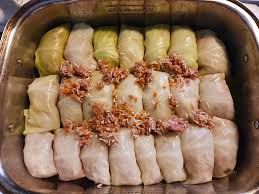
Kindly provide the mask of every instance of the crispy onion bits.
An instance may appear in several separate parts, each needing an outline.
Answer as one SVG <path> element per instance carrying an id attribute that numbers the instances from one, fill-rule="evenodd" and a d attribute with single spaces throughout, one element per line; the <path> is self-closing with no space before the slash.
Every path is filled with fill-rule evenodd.
<path id="1" fill-rule="evenodd" d="M 60 88 L 61 92 L 65 95 L 70 96 L 77 101 L 81 103 L 82 103 L 92 87 L 92 83 L 90 77 L 83 79 L 76 80 L 70 78 L 64 79 L 64 83 L 61 84 Z"/>
<path id="2" fill-rule="evenodd" d="M 198 70 L 187 67 L 186 62 L 179 57 L 180 56 L 174 55 L 169 59 L 161 62 L 161 70 L 169 73 L 170 75 L 175 76 L 180 76 L 186 78 L 194 79 L 198 77 Z"/>
<path id="3" fill-rule="evenodd" d="M 109 146 L 118 143 L 118 137 L 117 137 L 120 127 L 118 119 L 112 112 L 112 111 L 105 109 L 103 105 L 98 103 L 96 103 L 92 106 L 93 116 L 93 117 L 90 122 L 91 128 L 99 133 L 99 139 L 105 143 Z"/>
<path id="4" fill-rule="evenodd" d="M 146 85 L 147 84 L 152 81 L 153 77 L 152 76 L 153 69 L 152 65 L 148 65 L 147 63 L 143 62 L 139 63 L 135 63 L 137 64 L 132 68 L 132 72 L 135 76 L 136 78 L 137 76 L 137 82 L 143 89 Z"/>
<path id="5" fill-rule="evenodd" d="M 73 123 L 71 120 L 66 120 L 64 126 L 64 130 L 66 134 L 73 133 L 77 133 L 75 134 L 79 135 L 80 145 L 82 146 L 86 146 L 90 144 L 93 137 L 93 133 L 90 129 L 89 125 L 87 121 L 84 121 L 80 124 Z"/>
<path id="6" fill-rule="evenodd" d="M 129 128 L 131 123 L 131 119 L 133 118 L 134 114 L 133 109 L 128 105 L 129 104 L 125 102 L 121 104 L 117 104 L 117 103 L 113 106 L 112 111 L 113 115 L 118 119 L 118 124 L 119 122 L 120 127 L 124 127 Z"/>
<path id="7" fill-rule="evenodd" d="M 188 124 L 188 122 L 183 119 L 176 116 L 177 115 L 172 115 L 169 119 L 165 121 L 161 121 L 161 120 L 156 121 L 156 128 L 154 132 L 155 132 L 161 135 L 165 134 L 171 131 L 176 132 L 181 132 L 187 128 Z"/>
<path id="8" fill-rule="evenodd" d="M 156 129 L 156 123 L 149 115 L 149 114 L 144 111 L 140 112 L 142 113 L 137 113 L 132 121 L 131 132 L 132 130 L 133 135 L 150 135 L 150 133 Z"/>
<path id="9" fill-rule="evenodd" d="M 128 76 L 129 73 L 127 69 L 120 68 L 118 67 L 114 67 L 116 68 L 109 67 L 108 63 L 105 61 L 101 61 L 98 63 L 99 67 L 99 68 L 103 75 L 104 75 L 103 78 L 104 81 L 110 84 L 118 84 L 124 79 Z"/>
<path id="10" fill-rule="evenodd" d="M 73 64 L 68 61 L 64 61 L 61 65 L 60 70 L 60 72 L 59 70 L 61 76 L 64 77 L 68 77 L 77 76 L 84 79 L 90 77 L 90 73 L 91 71 L 85 67 L 81 65 L 77 65 Z"/>
<path id="11" fill-rule="evenodd" d="M 178 106 L 176 99 L 175 100 L 174 96 L 170 95 L 172 96 L 169 96 L 169 107 L 172 108 L 170 109 L 174 111 Z"/>
<path id="12" fill-rule="evenodd" d="M 189 122 L 194 123 L 202 127 L 207 127 L 205 128 L 212 129 L 214 127 L 214 123 L 211 116 L 210 116 L 205 112 L 199 109 L 198 110 L 192 111 L 191 115 L 189 115 L 188 120 Z"/>

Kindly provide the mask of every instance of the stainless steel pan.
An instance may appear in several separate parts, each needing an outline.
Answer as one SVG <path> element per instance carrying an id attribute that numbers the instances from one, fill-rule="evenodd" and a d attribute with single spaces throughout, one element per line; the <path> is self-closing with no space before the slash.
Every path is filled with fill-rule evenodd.
<path id="1" fill-rule="evenodd" d="M 126 0 L 68 0 L 64 1 L 60 0 L 34 0 L 21 8 L 10 20 L 6 26 L 1 39 L 0 56 L 0 67 L 1 71 L 0 84 L 0 183 L 11 192 L 27 193 L 31 192 L 46 193 L 103 193 L 107 192 L 114 193 L 222 193 L 240 193 L 244 192 L 255 193 L 259 188 L 259 128 L 259 72 L 259 36 L 258 21 L 252 13 L 237 1 L 217 0 L 167 0 L 162 1 Z M 23 109 L 28 106 L 28 101 L 26 91 L 28 85 L 35 76 L 34 66 L 34 52 L 39 41 L 44 32 L 56 25 L 65 22 L 74 22 L 76 21 L 85 21 L 93 26 L 125 23 L 144 27 L 144 26 L 155 23 L 186 24 L 190 25 L 195 29 L 209 28 L 216 31 L 226 44 L 231 62 L 231 78 L 229 82 L 235 103 L 236 115 L 236 121 L 239 127 L 240 136 L 238 161 L 235 172 L 228 177 L 215 180 L 211 183 L 199 185 L 187 186 L 178 183 L 167 185 L 162 183 L 154 186 L 120 187 L 108 187 L 98 190 L 91 182 L 84 179 L 68 183 L 61 182 L 57 178 L 45 179 L 38 179 L 30 176 L 23 163 L 23 138 L 22 133 L 24 124 Z"/>

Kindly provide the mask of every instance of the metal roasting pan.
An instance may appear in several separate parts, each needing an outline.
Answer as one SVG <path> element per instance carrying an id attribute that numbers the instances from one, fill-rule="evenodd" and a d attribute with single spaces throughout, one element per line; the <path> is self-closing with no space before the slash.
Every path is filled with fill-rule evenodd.
<path id="1" fill-rule="evenodd" d="M 165 193 L 169 194 L 202 193 L 259 193 L 259 86 L 259 23 L 256 17 L 244 6 L 240 2 L 233 0 L 165 0 L 161 1 L 127 0 L 37 0 L 33 0 L 19 9 L 6 26 L 2 36 L 0 50 L 0 68 L 1 72 L 0 79 L 0 183 L 7 190 L 0 191 L 14 193 L 116 193 L 127 194 L 131 193 L 159 194 Z M 24 141 L 22 134 L 24 124 L 23 109 L 28 107 L 27 88 L 35 76 L 34 63 L 34 52 L 41 37 L 48 29 L 65 22 L 75 22 L 83 21 L 93 26 L 104 25 L 119 25 L 123 23 L 144 27 L 152 24 L 161 23 L 190 25 L 194 30 L 208 28 L 217 32 L 220 38 L 225 42 L 231 63 L 231 76 L 227 79 L 234 99 L 236 112 L 236 122 L 239 127 L 240 139 L 237 165 L 235 171 L 229 177 L 214 180 L 210 183 L 199 185 L 184 185 L 180 183 L 168 184 L 163 183 L 152 186 L 138 186 L 104 187 L 98 190 L 95 185 L 85 178 L 80 180 L 69 182 L 60 182 L 57 177 L 46 179 L 38 179 L 30 176 L 25 167 L 22 153 Z"/>

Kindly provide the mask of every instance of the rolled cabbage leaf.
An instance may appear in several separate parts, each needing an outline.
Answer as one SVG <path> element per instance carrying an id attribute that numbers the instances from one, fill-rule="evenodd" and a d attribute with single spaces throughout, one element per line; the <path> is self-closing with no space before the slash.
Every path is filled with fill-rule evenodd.
<path id="1" fill-rule="evenodd" d="M 35 79 L 29 86 L 27 91 L 30 101 L 30 105 L 29 109 L 24 111 L 25 119 L 25 129 L 23 133 L 24 135 L 32 133 L 39 133 L 54 130 L 60 128 L 60 118 L 58 109 L 56 105 L 58 99 L 59 89 L 59 81 L 57 75 L 51 75 L 47 76 L 41 77 Z"/>
<path id="2" fill-rule="evenodd" d="M 103 75 L 100 71 L 95 71 L 91 73 L 91 79 L 93 83 L 93 87 L 90 91 L 88 97 L 84 100 L 83 105 L 83 109 L 84 119 L 88 120 L 92 118 L 92 106 L 96 103 L 102 104 L 103 105 L 105 109 L 110 109 L 112 108 L 113 98 L 113 92 L 115 88 L 116 87 L 112 84 L 108 85 L 106 84 L 102 81 Z M 99 88 L 100 84 L 102 85 L 103 83 L 103 87 Z"/>
<path id="3" fill-rule="evenodd" d="M 156 155 L 157 155 L 154 142 L 154 136 L 150 134 L 149 136 L 144 135 L 136 136 L 135 139 L 135 149 L 137 162 L 139 166 L 140 167 L 142 180 L 144 185 L 150 185 L 158 183 L 162 181 L 163 177 L 160 171 L 160 169 L 157 162 Z"/>
<path id="4" fill-rule="evenodd" d="M 126 128 L 121 128 L 118 135 L 118 138 L 119 144 L 110 146 L 109 151 L 109 159 L 110 165 L 111 179 L 112 185 L 118 186 L 121 185 L 138 185 L 142 184 L 141 175 L 141 173 L 137 163 L 136 160 L 134 148 L 134 141 L 133 136 L 131 130 L 130 130 Z"/>
<path id="5" fill-rule="evenodd" d="M 117 27 L 111 26 L 107 27 L 99 27 L 95 29 L 94 34 L 94 56 L 98 62 L 99 61 L 102 60 L 108 62 L 108 65 L 112 67 L 118 66 L 119 64 L 119 55 L 117 51 L 118 34 L 118 30 Z"/>
<path id="6" fill-rule="evenodd" d="M 146 50 L 145 51 L 145 55 L 144 57 L 145 61 L 149 62 L 150 63 L 160 61 L 165 59 L 169 57 L 168 56 L 167 54 L 170 44 L 170 29 L 169 25 L 161 24 L 158 25 L 150 26 L 145 29 L 145 42 L 144 42 Z"/>
<path id="7" fill-rule="evenodd" d="M 185 168 L 187 172 L 188 177 L 185 183 L 188 184 L 197 184 L 204 183 L 208 182 L 212 180 L 213 169 L 214 165 L 214 149 L 212 132 L 209 129 L 190 124 L 187 129 L 182 132 L 180 136 L 181 140 L 181 146 L 184 159 Z"/>
<path id="8" fill-rule="evenodd" d="M 59 177 L 60 180 L 65 181 L 69 181 L 79 179 L 85 176 L 81 162 L 80 157 L 80 146 L 79 137 L 78 135 L 73 133 L 67 134 L 66 135 L 64 129 L 57 129 L 55 132 L 54 145 L 53 143 L 54 153 L 54 158 L 55 164 Z"/>
<path id="9" fill-rule="evenodd" d="M 76 65 L 82 65 L 86 67 L 91 70 L 92 70 L 96 69 L 97 65 L 97 63 L 94 58 L 93 55 L 93 39 L 94 29 L 90 26 L 84 23 L 78 23 L 76 24 L 75 24 L 69 36 L 66 47 L 65 48 L 64 55 L 65 59 Z"/>
<path id="10" fill-rule="evenodd" d="M 171 86 L 171 90 L 172 98 L 173 96 L 177 103 L 177 106 L 175 110 L 177 115 L 179 117 L 187 119 L 191 112 L 198 109 L 199 93 L 199 86 L 200 80 L 198 79 L 190 79 L 185 82 L 179 85 Z"/>
<path id="11" fill-rule="evenodd" d="M 214 123 L 214 127 L 212 131 L 214 143 L 214 164 L 213 177 L 220 178 L 224 177 L 228 175 L 234 170 L 236 163 L 238 147 L 238 138 L 239 140 L 238 130 L 236 124 L 232 121 L 216 117 L 213 118 Z"/>
<path id="12" fill-rule="evenodd" d="M 62 25 L 52 29 L 45 34 L 44 35 L 41 39 L 38 47 L 35 53 L 35 67 L 38 69 L 40 76 L 45 76 L 54 74 L 58 74 L 59 70 L 61 64 L 64 60 L 63 56 L 65 47 L 69 36 L 70 30 L 70 26 L 69 24 L 65 24 L 63 25 Z"/>
<path id="13" fill-rule="evenodd" d="M 91 140 L 90 144 L 85 146 L 81 149 L 80 157 L 83 164 L 84 170 L 85 173 L 87 178 L 93 181 L 97 184 L 111 185 L 110 178 L 109 166 L 108 155 L 108 146 L 104 143 L 100 141 L 96 133 Z"/>
<path id="14" fill-rule="evenodd" d="M 204 111 L 208 113 L 209 115 L 227 119 L 229 120 L 233 120 L 234 118 L 235 113 L 233 100 L 229 89 L 227 85 L 225 80 L 225 76 L 222 72 L 218 74 L 214 74 L 202 76 L 198 77 L 200 78 L 200 108 Z"/>
<path id="15" fill-rule="evenodd" d="M 139 113 L 143 111 L 143 102 L 142 104 L 143 91 L 141 87 L 136 83 L 137 79 L 131 74 L 130 74 L 119 84 L 118 89 L 118 103 L 121 104 L 125 103 L 125 102 L 132 108 L 135 113 Z"/>
<path id="16" fill-rule="evenodd" d="M 169 134 L 161 135 L 156 135 L 155 138 L 155 145 L 157 152 L 157 161 L 160 168 L 161 169 L 164 180 L 168 183 L 182 181 L 186 180 L 186 173 L 184 169 L 184 164 L 183 155 L 181 149 L 181 145 L 179 135 L 172 133 L 167 133 Z"/>
<path id="17" fill-rule="evenodd" d="M 58 106 L 60 114 L 61 121 L 64 127 L 65 123 L 65 121 L 68 120 L 78 123 L 82 122 L 83 120 L 83 112 L 81 103 L 80 103 L 75 100 L 70 96 L 64 95 L 61 90 L 59 93 L 59 97 Z M 75 80 L 80 79 L 75 77 L 73 78 L 69 78 Z M 62 78 L 61 85 L 63 85 L 64 81 Z"/>
<path id="18" fill-rule="evenodd" d="M 188 27 L 174 26 L 173 28 L 172 26 L 171 39 L 170 48 L 168 53 L 169 57 L 171 57 L 175 54 L 182 58 L 183 59 L 187 62 L 187 66 L 191 68 L 198 69 L 197 58 L 198 58 L 197 49 L 196 39 L 195 32 L 193 31 Z"/>
<path id="19" fill-rule="evenodd" d="M 140 29 L 135 27 L 128 26 L 122 25 L 119 36 L 118 45 L 119 54 L 120 58 L 120 67 L 130 70 L 133 66 L 134 67 L 136 62 L 141 62 L 143 61 L 144 53 L 144 38 L 142 33 Z"/>
<path id="20" fill-rule="evenodd" d="M 197 39 L 198 57 L 199 71 L 200 75 L 214 74 L 217 73 L 224 73 L 228 76 L 229 66 L 229 62 L 225 46 L 223 42 L 217 37 L 215 33 L 209 30 L 202 30 L 197 33 Z"/>
<path id="21" fill-rule="evenodd" d="M 24 156 L 24 162 L 29 172 L 33 177 L 42 178 L 46 178 L 51 177 L 57 174 L 57 171 L 54 162 L 53 155 L 52 144 L 54 137 L 53 133 L 48 132 L 44 132 L 46 133 L 36 134 L 30 134 L 25 137 L 25 144 L 23 152 Z"/>
<path id="22" fill-rule="evenodd" d="M 145 110 L 156 120 L 165 120 L 169 118 L 172 114 L 172 112 L 170 108 L 169 107 L 169 99 L 170 93 L 169 84 L 168 77 L 169 79 L 169 74 L 164 72 L 154 71 L 153 74 L 153 80 L 149 83 L 147 85 L 145 89 L 144 88 L 143 102 Z"/>

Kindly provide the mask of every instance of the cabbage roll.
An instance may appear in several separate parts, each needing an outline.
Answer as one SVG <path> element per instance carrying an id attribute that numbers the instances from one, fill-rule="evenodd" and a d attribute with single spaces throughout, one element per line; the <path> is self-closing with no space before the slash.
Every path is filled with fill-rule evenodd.
<path id="1" fill-rule="evenodd" d="M 169 79 L 169 74 L 164 72 L 154 71 L 153 74 L 153 80 L 149 83 L 147 85 L 144 91 L 143 100 L 145 110 L 156 120 L 165 120 L 169 118 L 171 116 L 172 112 L 170 108 L 169 107 L 169 99 L 170 93 L 169 84 L 168 77 Z"/>
<path id="2" fill-rule="evenodd" d="M 76 65 L 82 65 L 86 67 L 91 70 L 92 70 L 96 69 L 97 63 L 93 57 L 93 46 L 92 41 L 93 43 L 93 37 L 94 29 L 90 26 L 84 23 L 77 23 L 79 24 L 75 24 L 69 36 L 67 44 L 65 48 L 64 55 L 65 59 Z"/>
<path id="3" fill-rule="evenodd" d="M 200 75 L 212 74 L 217 73 L 223 73 L 228 74 L 229 67 L 229 63 L 227 54 L 225 46 L 223 42 L 217 37 L 215 33 L 209 30 L 203 30 L 198 32 L 197 40 L 198 56 L 199 71 Z"/>
<path id="4" fill-rule="evenodd" d="M 118 30 L 117 27 L 110 26 L 108 27 L 99 27 L 95 29 L 94 34 L 94 57 L 95 57 L 97 61 L 103 60 L 107 62 L 109 66 L 114 67 L 119 65 L 119 55 L 117 51 L 118 34 Z"/>
<path id="5" fill-rule="evenodd" d="M 58 109 L 56 105 L 58 99 L 59 87 L 59 81 L 57 75 L 50 75 L 34 79 L 34 81 L 29 85 L 27 93 L 28 93 L 30 104 L 29 110 L 24 110 L 25 118 L 25 131 L 22 133 L 25 135 L 31 133 L 39 133 L 49 131 L 60 128 L 60 120 L 59 113 Z"/>
<path id="6" fill-rule="evenodd" d="M 120 66 L 129 70 L 133 67 L 134 67 L 136 62 L 141 62 L 143 61 L 144 53 L 144 38 L 142 33 L 140 29 L 134 27 L 122 25 L 119 36 L 118 45 L 119 54 L 120 58 Z"/>
<path id="7" fill-rule="evenodd" d="M 215 125 L 212 131 L 214 143 L 214 166 L 213 177 L 220 178 L 224 177 L 231 173 L 234 169 L 236 164 L 237 153 L 238 149 L 238 138 L 239 140 L 238 130 L 236 125 L 234 122 L 216 117 L 213 117 L 214 125 Z"/>
<path id="8" fill-rule="evenodd" d="M 154 136 L 152 135 L 144 136 L 146 135 L 142 135 L 140 136 L 136 136 L 135 139 L 135 149 L 137 162 L 139 166 L 140 167 L 142 180 L 144 185 L 149 185 L 158 183 L 162 181 L 163 179 L 161 172 L 156 159 L 156 151 L 154 141 Z"/>
<path id="9" fill-rule="evenodd" d="M 65 125 L 65 121 L 68 120 L 78 123 L 81 123 L 83 120 L 83 112 L 81 104 L 70 96 L 64 95 L 62 91 L 60 91 L 59 94 L 58 108 L 59 108 L 60 115 L 63 126 Z M 64 79 L 63 80 L 62 78 L 61 85 L 64 84 Z M 75 80 L 79 78 L 69 78 Z"/>
<path id="10" fill-rule="evenodd" d="M 204 111 L 208 113 L 209 115 L 227 119 L 229 120 L 233 120 L 234 118 L 235 113 L 233 100 L 229 89 L 226 83 L 225 79 L 225 75 L 222 73 L 218 74 L 214 74 L 210 75 L 200 76 L 200 108 Z"/>
<path id="11" fill-rule="evenodd" d="M 54 28 L 46 33 L 41 39 L 38 47 L 35 53 L 35 65 L 39 72 L 40 76 L 44 76 L 54 74 L 58 74 L 61 63 L 64 61 L 63 56 L 64 51 L 69 35 L 70 29 L 70 25 L 66 24 Z"/>
<path id="12" fill-rule="evenodd" d="M 54 158 L 55 164 L 59 177 L 59 179 L 63 181 L 67 181 L 79 179 L 85 176 L 82 166 L 79 154 L 80 154 L 80 147 L 79 136 L 73 133 L 67 134 L 66 135 L 64 129 L 58 129 L 55 131 L 54 148 Z"/>
<path id="13" fill-rule="evenodd" d="M 187 172 L 188 177 L 185 183 L 188 184 L 198 184 L 208 182 L 212 180 L 213 169 L 214 165 L 214 153 L 213 138 L 212 133 L 209 129 L 190 124 L 187 129 L 182 132 L 180 136 L 181 140 L 181 146 L 184 159 L 185 168 Z"/>
<path id="14" fill-rule="evenodd" d="M 170 44 L 170 29 L 169 25 L 160 24 L 158 25 L 150 26 L 145 29 L 145 42 L 144 42 L 146 50 L 145 52 L 145 56 L 144 57 L 145 61 L 150 62 L 148 63 L 160 61 L 165 59 L 168 58 L 167 54 Z"/>
<path id="15" fill-rule="evenodd" d="M 110 175 L 109 168 L 108 153 L 108 149 L 107 145 L 100 141 L 96 133 L 94 135 L 89 145 L 84 146 L 81 150 L 80 157 L 83 164 L 84 170 L 85 173 L 87 178 L 93 181 L 98 184 L 98 183 L 106 185 L 110 185 Z"/>
<path id="16" fill-rule="evenodd" d="M 24 162 L 29 172 L 33 177 L 42 178 L 46 178 L 51 177 L 57 174 L 57 172 L 56 168 L 54 164 L 52 145 L 52 144 L 54 137 L 53 133 L 48 132 L 39 134 L 35 133 L 36 134 L 30 134 L 25 137 L 25 144 L 23 152 L 24 156 Z"/>
<path id="17" fill-rule="evenodd" d="M 171 41 L 170 48 L 168 53 L 169 57 L 171 57 L 175 54 L 178 55 L 187 62 L 187 65 L 188 67 L 197 69 L 198 67 L 197 60 L 198 56 L 197 51 L 196 37 L 194 32 L 188 27 L 185 27 L 175 26 L 172 28 L 171 37 Z"/>
<path id="18" fill-rule="evenodd" d="M 103 104 L 105 109 L 110 109 L 112 108 L 113 98 L 112 99 L 113 92 L 115 88 L 113 84 L 108 85 L 106 84 L 102 81 L 103 75 L 100 71 L 95 71 L 91 73 L 91 78 L 93 83 L 93 87 L 90 91 L 89 93 L 89 97 L 85 99 L 83 103 L 83 107 L 84 119 L 88 120 L 92 118 L 92 108 L 93 104 L 98 103 Z M 104 87 L 99 87 L 102 86 Z"/>
<path id="19" fill-rule="evenodd" d="M 135 113 L 139 113 L 143 111 L 143 106 L 142 102 L 143 92 L 141 87 L 136 83 L 137 79 L 136 77 L 131 74 L 130 74 L 119 84 L 118 89 L 118 103 L 121 104 L 125 102 L 127 102 L 130 107 L 132 107 L 132 108 Z"/>
<path id="20" fill-rule="evenodd" d="M 160 168 L 161 169 L 164 180 L 168 183 L 182 181 L 186 180 L 186 173 L 184 169 L 184 164 L 183 155 L 181 150 L 180 139 L 178 135 L 171 132 L 170 133 L 163 135 L 156 135 L 155 138 L 155 145 L 157 152 L 157 161 Z"/>
<path id="21" fill-rule="evenodd" d="M 119 132 L 118 139 L 119 143 L 116 145 L 112 145 L 109 149 L 109 160 L 110 164 L 111 180 L 112 185 L 138 185 L 142 183 L 141 177 L 141 173 L 137 163 L 136 160 L 134 148 L 134 141 L 132 133 L 129 129 L 125 128 L 121 128 Z"/>
<path id="22" fill-rule="evenodd" d="M 199 83 L 200 83 L 199 79 L 193 79 L 195 80 L 190 79 L 186 80 L 187 81 L 182 84 L 171 87 L 171 90 L 172 98 L 173 96 L 177 103 L 177 106 L 175 110 L 177 115 L 182 118 L 183 118 L 187 119 L 189 114 L 193 111 L 198 109 L 199 93 Z"/>

